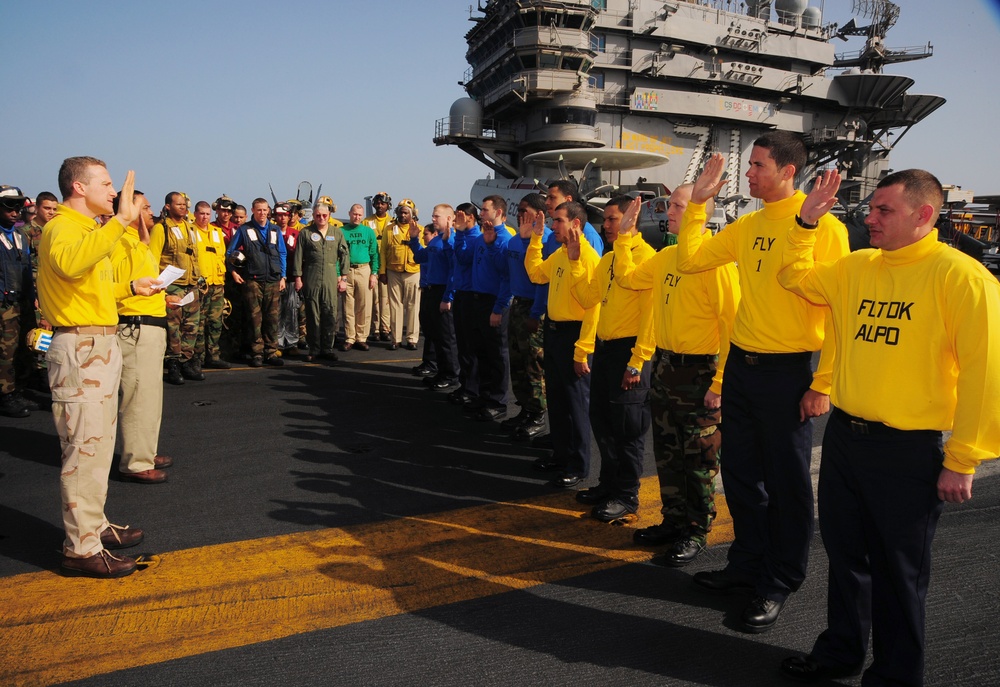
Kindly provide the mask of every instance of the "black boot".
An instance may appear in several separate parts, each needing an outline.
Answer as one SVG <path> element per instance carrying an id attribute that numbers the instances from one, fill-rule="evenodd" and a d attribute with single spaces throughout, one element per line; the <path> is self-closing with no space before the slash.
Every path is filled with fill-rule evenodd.
<path id="1" fill-rule="evenodd" d="M 189 362 L 192 370 L 199 374 L 202 374 L 202 359 L 198 356 L 193 356 Z"/>
<path id="2" fill-rule="evenodd" d="M 167 371 L 165 381 L 170 384 L 179 385 L 183 385 L 185 382 L 181 372 L 179 360 L 174 359 L 167 359 Z"/>
<path id="3" fill-rule="evenodd" d="M 0 395 L 0 415 L 15 418 L 25 418 L 30 416 L 30 412 L 28 408 L 14 392 Z"/>
<path id="4" fill-rule="evenodd" d="M 205 381 L 205 375 L 200 371 L 196 369 L 193 360 L 186 361 L 180 365 L 180 372 L 184 379 L 194 381 Z"/>

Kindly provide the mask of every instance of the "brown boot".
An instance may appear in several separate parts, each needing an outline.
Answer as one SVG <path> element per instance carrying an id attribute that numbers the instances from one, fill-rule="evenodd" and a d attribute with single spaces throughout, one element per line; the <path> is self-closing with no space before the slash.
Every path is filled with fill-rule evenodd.
<path id="1" fill-rule="evenodd" d="M 64 556 L 61 565 L 62 574 L 68 576 L 79 576 L 106 579 L 123 577 L 132 574 L 137 568 L 136 561 L 132 558 L 125 556 L 117 557 L 105 549 L 96 554 L 85 558 L 73 558 Z"/>
<path id="2" fill-rule="evenodd" d="M 144 539 L 144 534 L 142 530 L 128 526 L 120 526 L 109 523 L 109 526 L 100 534 L 101 542 L 105 549 L 122 549 L 131 547 L 139 544 Z"/>

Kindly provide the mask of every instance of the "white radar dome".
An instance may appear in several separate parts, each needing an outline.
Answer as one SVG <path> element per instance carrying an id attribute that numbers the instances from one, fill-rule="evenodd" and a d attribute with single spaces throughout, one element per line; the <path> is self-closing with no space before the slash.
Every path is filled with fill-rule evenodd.
<path id="1" fill-rule="evenodd" d="M 452 135 L 480 137 L 482 133 L 482 106 L 476 101 L 471 98 L 460 98 L 453 103 L 449 112 L 449 134 Z"/>
<path id="2" fill-rule="evenodd" d="M 802 11 L 801 22 L 803 28 L 811 29 L 815 29 L 819 28 L 822 17 L 822 12 L 819 7 L 811 6 Z"/>

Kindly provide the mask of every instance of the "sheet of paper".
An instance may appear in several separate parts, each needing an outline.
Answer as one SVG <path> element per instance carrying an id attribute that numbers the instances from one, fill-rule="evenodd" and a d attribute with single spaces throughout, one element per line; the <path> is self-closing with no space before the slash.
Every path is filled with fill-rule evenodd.
<path id="1" fill-rule="evenodd" d="M 159 289 L 164 289 L 169 285 L 185 274 L 186 270 L 181 269 L 168 264 L 157 278 L 160 282 Z"/>
<path id="2" fill-rule="evenodd" d="M 193 302 L 195 298 L 195 291 L 193 290 L 187 293 L 181 300 L 176 303 L 180 306 L 186 305 Z"/>

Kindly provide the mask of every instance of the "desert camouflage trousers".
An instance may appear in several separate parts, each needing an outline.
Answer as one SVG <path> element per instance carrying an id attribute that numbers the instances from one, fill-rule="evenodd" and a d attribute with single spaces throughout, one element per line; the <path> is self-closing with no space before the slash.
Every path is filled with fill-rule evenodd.
<path id="1" fill-rule="evenodd" d="M 225 285 L 208 285 L 206 292 L 201 294 L 201 305 L 200 322 L 195 347 L 195 355 L 203 361 L 216 360 L 220 359 L 220 350 L 219 343 L 223 327 L 223 314 L 225 302 Z"/>
<path id="2" fill-rule="evenodd" d="M 100 534 L 108 525 L 104 510 L 116 437 L 119 386 L 122 367 L 122 358 L 115 327 L 106 327 L 107 334 L 78 334 L 71 331 L 56 331 L 47 355 L 48 373 L 52 397 L 52 411 L 56 430 L 60 440 L 62 462 L 60 486 L 65 537 L 63 548 L 64 555 L 72 557 L 86 557 L 102 551 Z"/>
<path id="3" fill-rule="evenodd" d="M 537 329 L 533 332 L 529 330 L 529 316 L 533 301 L 527 299 L 515 297 L 509 309 L 508 343 L 511 389 L 523 412 L 544 413 L 546 408 L 543 361 L 543 334 L 544 320 L 537 322 Z"/>
<path id="4" fill-rule="evenodd" d="M 688 531 L 688 535 L 703 543 L 716 516 L 714 479 L 718 472 L 721 450 L 720 411 L 705 408 L 704 399 L 716 370 L 716 361 L 690 363 L 680 360 L 678 355 L 658 349 L 655 355 L 650 395 L 655 463 L 660 486 L 664 524 Z"/>
<path id="5" fill-rule="evenodd" d="M 162 327 L 147 325 L 136 326 L 119 325 L 118 337 L 122 356 L 121 391 L 119 403 L 119 423 L 121 435 L 120 458 L 120 472 L 135 473 L 155 468 L 154 458 L 157 453 L 162 414 L 163 396 L 163 359 L 166 342 L 166 330 Z"/>
<path id="6" fill-rule="evenodd" d="M 183 362 L 191 360 L 195 353 L 198 338 L 201 328 L 201 294 L 195 288 L 194 301 L 179 308 L 173 307 L 167 307 L 167 340 L 166 357 Z M 187 290 L 192 287 L 171 285 L 165 290 L 168 295 L 184 296 Z"/>

